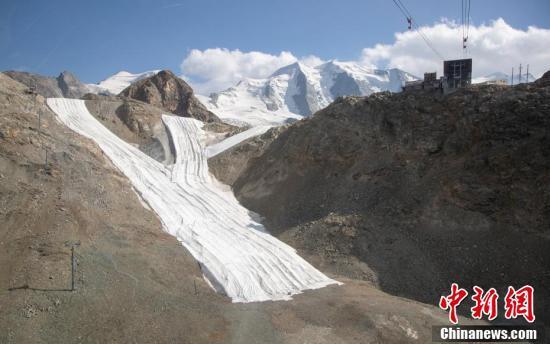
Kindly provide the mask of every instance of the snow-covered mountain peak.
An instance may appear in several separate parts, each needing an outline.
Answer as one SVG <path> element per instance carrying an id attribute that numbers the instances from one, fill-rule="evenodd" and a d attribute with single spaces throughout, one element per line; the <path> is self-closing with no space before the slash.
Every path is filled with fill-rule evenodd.
<path id="1" fill-rule="evenodd" d="M 222 118 L 246 122 L 253 125 L 266 124 L 275 124 L 310 115 L 326 106 L 339 96 L 352 95 L 366 95 L 376 92 L 388 90 L 399 93 L 404 82 L 419 79 L 414 76 L 398 69 L 382 70 L 371 69 L 356 63 L 332 60 L 313 67 L 300 62 L 296 62 L 278 69 L 269 77 L 265 79 L 243 79 L 234 86 L 224 91 L 211 94 L 210 98 L 200 97 L 206 106 Z"/>
<path id="2" fill-rule="evenodd" d="M 118 94 L 134 82 L 151 76 L 156 74 L 161 70 L 154 70 L 152 71 L 148 71 L 141 73 L 134 74 L 127 71 L 122 71 L 118 72 L 97 84 L 98 85 L 92 84 L 88 86 L 94 86 L 108 91 L 113 94 Z"/>

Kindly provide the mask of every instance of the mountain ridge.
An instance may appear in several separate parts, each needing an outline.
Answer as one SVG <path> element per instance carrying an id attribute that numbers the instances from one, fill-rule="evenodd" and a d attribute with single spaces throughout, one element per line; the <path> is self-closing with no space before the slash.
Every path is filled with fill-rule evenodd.
<path id="1" fill-rule="evenodd" d="M 56 77 L 45 76 L 33 73 L 20 71 L 8 71 L 2 72 L 7 76 L 21 83 L 30 88 L 32 88 L 39 94 L 45 97 L 56 97 L 79 98 L 88 93 L 102 94 L 106 91 L 94 85 L 83 84 L 74 74 L 69 71 L 65 70 Z"/>

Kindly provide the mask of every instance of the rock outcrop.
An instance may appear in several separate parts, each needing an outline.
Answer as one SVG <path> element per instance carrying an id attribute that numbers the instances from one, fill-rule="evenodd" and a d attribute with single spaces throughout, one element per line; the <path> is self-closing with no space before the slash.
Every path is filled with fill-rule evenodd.
<path id="1" fill-rule="evenodd" d="M 56 79 L 57 79 L 58 86 L 61 90 L 64 97 L 69 98 L 80 98 L 86 94 L 90 92 L 90 88 L 86 85 L 80 82 L 72 73 L 67 71 L 63 71 Z"/>
<path id="2" fill-rule="evenodd" d="M 179 78 L 170 71 L 163 70 L 153 76 L 140 80 L 123 90 L 120 94 L 121 96 L 138 100 L 166 110 L 171 113 L 181 116 L 194 118 L 206 122 L 220 122 L 219 118 L 205 107 L 195 96 L 191 87 L 183 80 Z"/>
<path id="3" fill-rule="evenodd" d="M 169 143 L 168 135 L 161 119 L 163 113 L 167 113 L 163 109 L 132 99 L 122 99 L 112 96 L 101 96 L 88 94 L 83 97 L 86 101 L 86 105 L 91 114 L 95 116 L 103 125 L 127 142 L 134 144 L 142 151 L 151 157 L 160 162 L 167 164 L 174 163 L 174 158 L 173 153 Z"/>
<path id="4" fill-rule="evenodd" d="M 542 87 L 546 86 L 550 86 L 550 71 L 548 71 L 544 73 L 542 77 L 537 80 L 536 81 L 537 84 Z"/>

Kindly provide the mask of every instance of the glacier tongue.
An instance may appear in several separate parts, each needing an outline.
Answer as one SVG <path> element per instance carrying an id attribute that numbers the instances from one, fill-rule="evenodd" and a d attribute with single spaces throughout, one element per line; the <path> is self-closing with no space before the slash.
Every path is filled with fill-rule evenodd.
<path id="1" fill-rule="evenodd" d="M 214 288 L 230 297 L 233 302 L 248 302 L 272 300 L 287 300 L 304 290 L 320 288 L 338 282 L 327 277 L 300 257 L 293 248 L 267 233 L 263 226 L 252 219 L 247 209 L 243 208 L 230 191 L 225 191 L 208 172 L 206 150 L 200 141 L 203 135 L 202 122 L 193 119 L 163 115 L 163 120 L 172 137 L 176 153 L 176 164 L 167 167 L 149 157 L 108 130 L 89 113 L 82 99 L 49 98 L 47 103 L 63 123 L 76 132 L 95 141 L 116 166 L 126 175 L 142 198 L 158 215 L 165 231 L 176 237 L 198 261 L 205 276 Z"/>

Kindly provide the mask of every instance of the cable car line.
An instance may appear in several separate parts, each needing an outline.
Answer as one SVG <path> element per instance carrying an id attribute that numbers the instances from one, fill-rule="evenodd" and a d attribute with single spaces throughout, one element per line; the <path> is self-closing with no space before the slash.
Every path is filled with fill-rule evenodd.
<path id="1" fill-rule="evenodd" d="M 401 0 L 393 0 L 394 3 L 405 17 L 408 23 L 409 29 L 414 28 L 418 33 L 424 41 L 429 48 L 442 60 L 445 58 L 440 54 L 426 35 L 422 32 L 421 28 L 417 25 L 415 19 L 414 21 L 412 14 L 408 10 Z"/>

